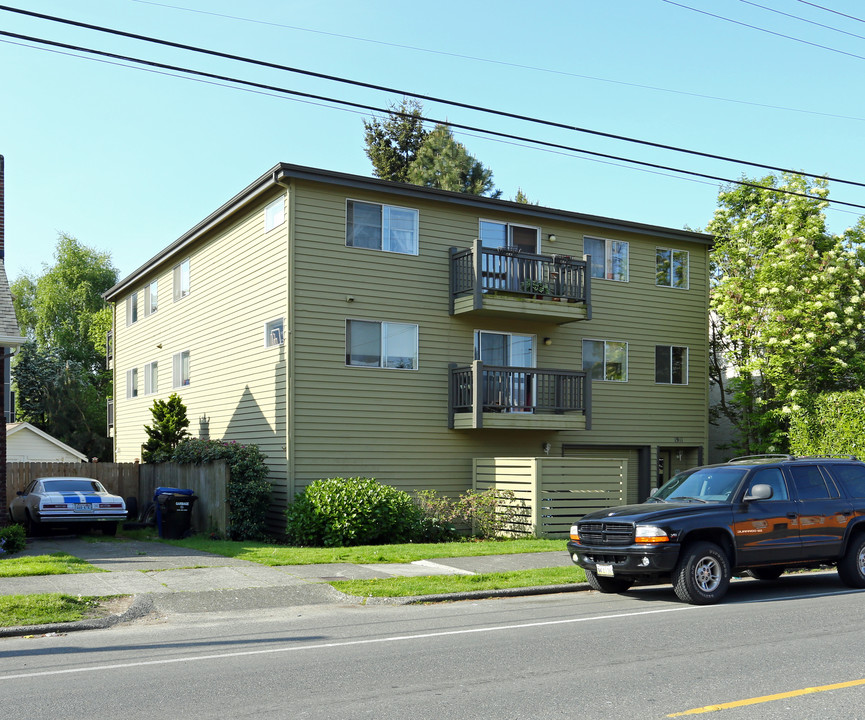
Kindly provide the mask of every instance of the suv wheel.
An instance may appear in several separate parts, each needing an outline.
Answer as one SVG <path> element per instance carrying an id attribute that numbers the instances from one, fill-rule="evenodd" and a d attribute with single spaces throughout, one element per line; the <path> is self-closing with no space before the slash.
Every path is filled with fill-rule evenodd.
<path id="1" fill-rule="evenodd" d="M 837 563 L 837 571 L 839 576 L 843 583 L 851 587 L 857 588 L 861 588 L 865 587 L 865 533 L 860 533 L 851 538 L 845 556 Z"/>
<path id="2" fill-rule="evenodd" d="M 595 590 L 604 593 L 617 593 L 626 592 L 633 584 L 635 580 L 628 578 L 621 578 L 599 577 L 596 573 L 589 569 L 585 569 L 585 573 L 588 584 Z"/>
<path id="3" fill-rule="evenodd" d="M 678 599 L 692 604 L 703 605 L 718 602 L 727 592 L 731 575 L 729 561 L 725 553 L 716 544 L 709 542 L 699 542 L 686 548 L 673 573 L 673 586 Z"/>

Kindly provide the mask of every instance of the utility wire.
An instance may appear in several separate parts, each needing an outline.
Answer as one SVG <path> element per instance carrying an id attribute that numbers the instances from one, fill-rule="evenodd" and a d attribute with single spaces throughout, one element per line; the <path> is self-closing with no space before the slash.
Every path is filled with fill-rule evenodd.
<path id="1" fill-rule="evenodd" d="M 747 23 L 729 18 L 696 8 L 671 0 L 660 0 L 663 2 L 678 7 L 744 27 L 785 39 L 790 40 L 813 47 L 826 50 L 857 59 L 865 60 L 865 56 L 860 55 L 788 35 Z"/>
<path id="2" fill-rule="evenodd" d="M 803 171 L 674 146 L 586 128 L 451 100 L 390 87 L 284 65 L 152 37 L 11 7 L 0 4 L 1 10 L 82 28 L 207 55 L 345 84 L 409 97 L 531 123 L 675 152 L 782 173 L 793 173 L 859 187 L 865 187 L 865 182 L 836 178 L 819 173 Z"/>
<path id="3" fill-rule="evenodd" d="M 808 0 L 798 0 L 800 3 L 814 7 L 846 18 L 865 23 L 865 19 L 846 14 L 838 11 L 812 2 L 808 2 Z"/>
<path id="4" fill-rule="evenodd" d="M 769 7 L 750 0 L 740 0 L 740 2 L 789 18 L 793 19 L 819 27 L 859 39 L 865 40 L 865 36 L 860 35 L 827 25 Z"/>
<path id="5" fill-rule="evenodd" d="M 354 102 L 231 77 L 94 49 L 1 30 L 0 36 L 95 55 L 206 78 L 244 85 L 270 91 L 362 109 L 373 112 L 389 113 L 410 119 L 412 115 L 367 104 Z M 425 122 L 438 124 L 500 138 L 519 141 L 543 147 L 569 151 L 587 155 L 695 177 L 748 187 L 863 209 L 865 205 L 824 198 L 814 195 L 769 187 L 743 180 L 737 180 L 629 158 L 492 130 L 445 120 L 424 117 Z"/>
<path id="6" fill-rule="evenodd" d="M 203 10 L 147 0 L 130 0 L 141 4 L 235 21 L 286 29 L 330 37 L 407 50 L 478 62 L 599 82 L 714 101 L 745 105 L 754 107 L 862 122 L 865 118 L 745 100 L 620 80 L 576 73 L 558 69 L 523 64 L 405 44 L 327 31 L 287 24 Z"/>

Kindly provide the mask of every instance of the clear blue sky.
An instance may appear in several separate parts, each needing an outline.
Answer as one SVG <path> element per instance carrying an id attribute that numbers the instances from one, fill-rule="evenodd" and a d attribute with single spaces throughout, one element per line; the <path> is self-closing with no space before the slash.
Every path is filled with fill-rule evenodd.
<path id="1" fill-rule="evenodd" d="M 681 0 L 684 5 L 812 43 L 808 45 L 657 0 L 482 3 L 446 0 L 433 3 L 330 1 L 224 0 L 8 0 L 12 6 L 226 52 L 613 133 L 852 180 L 865 181 L 862 138 L 865 127 L 865 8 L 853 0 L 816 0 L 815 4 L 855 17 L 843 17 L 800 0 Z M 198 82 L 10 43 L 0 36 L 0 153 L 6 158 L 6 269 L 10 280 L 52 261 L 58 232 L 63 231 L 94 248 L 109 252 L 122 277 L 135 269 L 279 161 L 371 176 L 362 140 L 362 113 Z M 523 146 L 457 132 L 470 152 L 492 169 L 505 198 L 513 198 L 519 187 L 541 205 L 677 228 L 706 226 L 716 206 L 718 184 Z M 383 107 L 400 96 L 359 89 L 118 38 L 0 11 L 0 30 L 81 45 Z M 535 126 L 426 102 L 429 116 L 730 178 L 764 175 L 761 170 Z M 865 189 L 832 184 L 832 197 L 865 205 Z M 829 213 L 833 231 L 852 225 L 864 210 Z M 847 35 L 764 9 L 769 8 L 843 30 Z"/>

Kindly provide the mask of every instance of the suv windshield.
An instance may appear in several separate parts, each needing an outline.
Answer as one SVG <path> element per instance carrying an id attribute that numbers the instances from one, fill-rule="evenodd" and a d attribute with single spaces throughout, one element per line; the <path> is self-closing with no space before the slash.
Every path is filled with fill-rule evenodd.
<path id="1" fill-rule="evenodd" d="M 748 472 L 748 468 L 711 467 L 684 472 L 675 476 L 652 495 L 650 499 L 668 501 L 729 502 L 741 479 Z"/>

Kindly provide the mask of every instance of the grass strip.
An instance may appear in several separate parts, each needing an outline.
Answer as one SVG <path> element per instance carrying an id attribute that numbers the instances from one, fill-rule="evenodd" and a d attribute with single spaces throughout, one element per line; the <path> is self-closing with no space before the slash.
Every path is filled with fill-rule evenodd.
<path id="1" fill-rule="evenodd" d="M 336 581 L 329 583 L 335 588 L 344 593 L 360 597 L 404 597 L 539 586 L 572 584 L 585 582 L 585 576 L 582 568 L 574 567 L 559 567 L 473 575 L 451 575 L 389 578 L 385 579 Z"/>
<path id="2" fill-rule="evenodd" d="M 97 599 L 90 597 L 77 597 L 56 593 L 0 596 L 0 627 L 10 627 L 75 621 L 81 619 L 97 606 Z"/>
<path id="3" fill-rule="evenodd" d="M 81 559 L 63 552 L 58 552 L 47 555 L 11 557 L 0 559 L 0 577 L 19 577 L 85 573 L 106 572 Z"/>
<path id="4" fill-rule="evenodd" d="M 164 543 L 272 566 L 341 563 L 368 564 L 373 563 L 406 563 L 426 559 L 559 551 L 565 550 L 565 541 L 532 538 L 482 541 L 462 541 L 442 543 L 425 543 L 326 548 L 304 548 L 258 542 L 218 540 L 211 539 L 203 534 L 182 540 L 162 540 Z M 153 530 L 124 531 L 124 536 L 139 540 L 158 540 Z"/>

